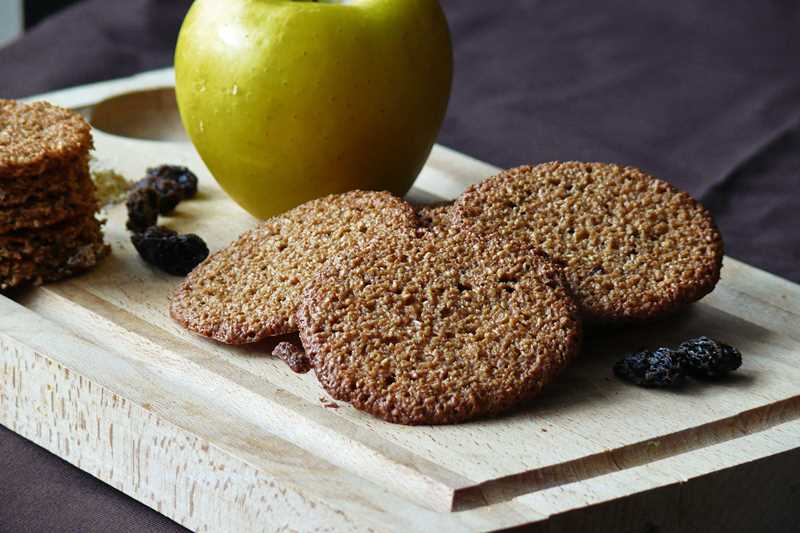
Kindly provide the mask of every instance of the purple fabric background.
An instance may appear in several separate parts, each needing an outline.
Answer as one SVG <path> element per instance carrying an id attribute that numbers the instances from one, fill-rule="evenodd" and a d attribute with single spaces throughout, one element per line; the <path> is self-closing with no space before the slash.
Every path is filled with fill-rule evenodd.
<path id="1" fill-rule="evenodd" d="M 501 2 L 442 0 L 453 30 L 457 67 L 453 99 L 439 142 L 501 166 L 557 159 L 602 160 L 637 165 L 693 193 L 713 211 L 725 237 L 728 254 L 800 283 L 800 201 L 796 192 L 800 182 L 800 4 L 794 1 L 660 2 L 609 0 L 597 3 L 508 0 Z M 186 0 L 87 0 L 42 23 L 16 42 L 0 50 L 0 97 L 21 97 L 68 86 L 114 78 L 169 65 L 180 19 L 190 3 Z M 0 427 L 0 531 L 97 531 L 138 532 L 179 530 L 175 524 Z"/>

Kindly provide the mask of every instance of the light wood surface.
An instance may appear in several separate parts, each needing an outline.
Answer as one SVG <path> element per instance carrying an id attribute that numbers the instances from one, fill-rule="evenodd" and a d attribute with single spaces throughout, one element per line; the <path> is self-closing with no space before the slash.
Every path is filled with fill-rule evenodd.
<path id="1" fill-rule="evenodd" d="M 124 228 L 124 206 L 110 209 L 106 233 L 114 254 L 97 269 L 84 276 L 0 300 L 0 423 L 192 529 L 212 531 L 275 530 L 492 530 L 524 525 L 551 532 L 592 525 L 621 529 L 653 524 L 664 532 L 699 523 L 700 509 L 674 517 L 675 505 L 692 509 L 698 497 L 713 505 L 708 491 L 726 495 L 728 503 L 757 493 L 722 491 L 722 482 L 755 475 L 764 483 L 782 479 L 771 495 L 772 508 L 791 499 L 792 474 L 785 466 L 798 463 L 800 443 L 800 287 L 726 257 L 722 283 L 712 295 L 674 319 L 640 328 L 607 331 L 590 335 L 580 361 L 538 399 L 507 416 L 457 426 L 408 428 L 384 423 L 342 404 L 333 409 L 312 374 L 298 376 L 269 355 L 269 346 L 233 349 L 190 335 L 167 317 L 167 301 L 178 280 L 153 270 L 139 260 Z M 159 71 L 138 77 L 46 95 L 51 101 L 79 109 L 94 121 L 97 164 L 114 168 L 132 178 L 159 163 L 186 164 L 201 176 L 201 194 L 162 222 L 176 230 L 201 234 L 214 251 L 256 223 L 221 192 L 183 135 L 169 90 L 172 71 Z M 746 364 L 735 378 L 715 385 L 694 384 L 679 392 L 651 391 L 625 385 L 611 376 L 611 363 L 624 352 L 642 346 L 666 345 L 699 333 L 719 337 L 741 348 Z M 438 146 L 410 195 L 416 199 L 454 198 L 467 186 L 495 172 L 495 167 Z M 748 518 L 742 506 L 728 515 L 730 526 L 745 527 Z"/>

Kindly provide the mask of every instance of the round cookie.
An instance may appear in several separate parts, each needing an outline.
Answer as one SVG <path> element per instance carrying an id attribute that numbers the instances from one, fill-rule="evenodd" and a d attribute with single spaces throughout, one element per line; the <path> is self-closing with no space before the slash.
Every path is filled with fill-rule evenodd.
<path id="1" fill-rule="evenodd" d="M 87 243 L 73 250 L 71 254 L 60 258 L 58 262 L 46 263 L 37 263 L 28 261 L 11 263 L 0 260 L 0 291 L 28 284 L 39 285 L 48 282 L 53 282 L 72 277 L 91 269 L 110 253 L 110 248 L 102 243 Z"/>
<path id="2" fill-rule="evenodd" d="M 79 186 L 83 181 L 91 179 L 89 173 L 88 156 L 84 155 L 73 159 L 61 165 L 49 169 L 41 175 L 35 176 L 27 176 L 0 181 L 0 209 L 2 209 L 64 196 Z"/>
<path id="3" fill-rule="evenodd" d="M 32 259 L 37 262 L 54 259 L 64 254 L 64 252 L 80 246 L 88 242 L 102 242 L 101 223 L 91 213 L 67 220 L 55 225 L 33 230 L 22 230 L 0 235 L 0 259 L 17 260 Z"/>
<path id="4" fill-rule="evenodd" d="M 426 205 L 420 205 L 415 208 L 417 215 L 419 225 L 423 230 L 436 231 L 449 226 L 452 201 L 445 201 Z"/>
<path id="5" fill-rule="evenodd" d="M 282 215 L 268 220 L 239 237 L 235 242 L 210 257 L 189 274 L 172 299 L 170 308 L 172 317 L 192 332 L 229 344 L 255 343 L 265 337 L 297 332 L 295 312 L 301 300 L 305 284 L 328 258 L 377 238 L 382 238 L 397 232 L 414 232 L 416 225 L 415 214 L 410 205 L 386 192 L 355 191 L 339 195 L 333 195 L 306 203 Z"/>
<path id="6" fill-rule="evenodd" d="M 301 339 L 320 383 L 335 398 L 390 422 L 414 425 L 455 423 L 503 411 L 534 395 L 573 359 L 579 350 L 581 331 L 577 307 L 569 294 L 558 269 L 522 241 L 482 240 L 464 232 L 414 237 L 400 235 L 374 242 L 359 250 L 332 258 L 309 284 L 298 312 Z"/>
<path id="7" fill-rule="evenodd" d="M 532 167 L 526 166 L 508 170 L 468 189 L 453 207 L 452 225 L 486 236 L 525 238 L 563 266 L 566 278 L 586 320 L 598 323 L 616 323 L 654 319 L 673 312 L 685 304 L 698 300 L 712 290 L 719 279 L 723 254 L 722 239 L 709 212 L 689 195 L 635 168 L 602 163 L 552 162 Z"/>
<path id="8" fill-rule="evenodd" d="M 81 181 L 72 184 L 66 194 L 54 194 L 35 199 L 26 203 L 0 209 L 0 234 L 28 228 L 40 228 L 52 225 L 81 214 L 94 213 L 97 209 L 97 202 L 95 196 L 95 187 L 88 174 Z"/>
<path id="9" fill-rule="evenodd" d="M 38 284 L 47 281 L 53 281 L 74 275 L 90 268 L 109 253 L 110 248 L 104 244 L 100 222 L 91 214 L 38 230 L 28 230 L 0 236 L 0 291 L 28 283 Z"/>
<path id="10" fill-rule="evenodd" d="M 78 113 L 43 102 L 29 104 L 0 99 L 0 180 L 25 176 L 36 176 L 53 167 L 73 158 L 87 153 L 92 145 L 90 126 L 86 122 Z"/>

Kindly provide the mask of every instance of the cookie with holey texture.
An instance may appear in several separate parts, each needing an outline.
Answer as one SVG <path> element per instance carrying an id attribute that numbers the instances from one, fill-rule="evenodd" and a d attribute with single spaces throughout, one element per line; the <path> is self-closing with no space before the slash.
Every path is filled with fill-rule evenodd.
<path id="1" fill-rule="evenodd" d="M 71 159 L 87 153 L 92 146 L 91 130 L 89 125 L 78 113 L 43 102 L 27 104 L 11 100 L 0 99 L 0 180 L 28 176 L 36 176 L 51 168 L 56 167 Z"/>
<path id="2" fill-rule="evenodd" d="M 451 208 L 454 202 L 450 201 L 445 201 L 429 204 L 419 205 L 415 207 L 420 228 L 425 231 L 430 231 L 437 232 L 446 228 L 449 226 Z"/>
<path id="3" fill-rule="evenodd" d="M 55 281 L 80 273 L 93 267 L 110 252 L 110 248 L 103 243 L 101 224 L 91 212 L 77 218 L 71 219 L 56 225 L 36 230 L 23 230 L 0 236 L 0 291 L 25 284 L 38 284 L 49 281 Z"/>
<path id="4" fill-rule="evenodd" d="M 265 221 L 241 236 L 229 246 L 214 254 L 196 268 L 178 289 L 171 302 L 171 316 L 186 328 L 201 335 L 229 344 L 242 344 L 256 342 L 266 337 L 297 332 L 295 312 L 300 302 L 305 285 L 327 259 L 341 252 L 355 248 L 377 238 L 384 238 L 395 233 L 414 232 L 416 223 L 414 211 L 405 201 L 385 192 L 353 191 L 345 194 L 333 195 L 306 203 L 284 214 Z"/>
<path id="5" fill-rule="evenodd" d="M 603 163 L 554 162 L 508 170 L 468 189 L 453 207 L 452 225 L 489 237 L 522 238 L 543 251 L 564 268 L 566 278 L 586 320 L 598 323 L 618 323 L 653 319 L 669 314 L 709 293 L 719 280 L 723 254 L 722 239 L 709 212 L 688 194 L 635 168 Z"/>
<path id="6" fill-rule="evenodd" d="M 0 210 L 33 202 L 62 197 L 67 195 L 85 181 L 92 181 L 89 173 L 88 154 L 68 160 L 62 164 L 49 169 L 41 175 L 21 177 L 0 181 Z"/>
<path id="7" fill-rule="evenodd" d="M 577 354 L 580 338 L 579 314 L 558 269 L 524 242 L 479 239 L 465 233 L 451 233 L 446 235 L 413 237 L 398 235 L 331 259 L 310 283 L 298 312 L 301 339 L 320 383 L 333 397 L 390 422 L 415 425 L 455 423 L 503 411 L 532 396 L 555 377 Z"/>
<path id="8" fill-rule="evenodd" d="M 98 207 L 95 194 L 96 188 L 88 174 L 88 168 L 84 176 L 69 185 L 66 194 L 62 193 L 47 194 L 18 205 L 0 208 L 0 234 L 26 229 L 46 227 L 77 216 L 95 213 Z"/>
<path id="9" fill-rule="evenodd" d="M 101 224 L 92 213 L 87 213 L 57 224 L 37 229 L 21 230 L 0 235 L 0 260 L 7 260 L 11 261 L 28 259 L 39 262 L 57 258 L 70 250 L 88 242 L 95 242 L 102 243 Z"/>

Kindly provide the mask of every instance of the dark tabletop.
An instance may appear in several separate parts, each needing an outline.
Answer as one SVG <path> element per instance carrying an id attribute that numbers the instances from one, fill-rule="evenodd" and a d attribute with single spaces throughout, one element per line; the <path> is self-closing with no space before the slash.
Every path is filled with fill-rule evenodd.
<path id="1" fill-rule="evenodd" d="M 694 194 L 712 210 L 723 233 L 727 254 L 800 283 L 800 102 L 800 2 L 738 0 L 725 2 L 612 0 L 589 2 L 443 0 L 453 33 L 457 69 L 451 105 L 439 142 L 499 166 L 554 160 L 608 161 L 636 165 Z M 44 21 L 16 42 L 0 50 L 0 97 L 21 97 L 70 86 L 119 77 L 170 65 L 178 25 L 190 2 L 185 0 L 86 0 Z M 103 531 L 127 532 L 170 531 L 180 527 L 0 427 L 0 532 Z"/>

